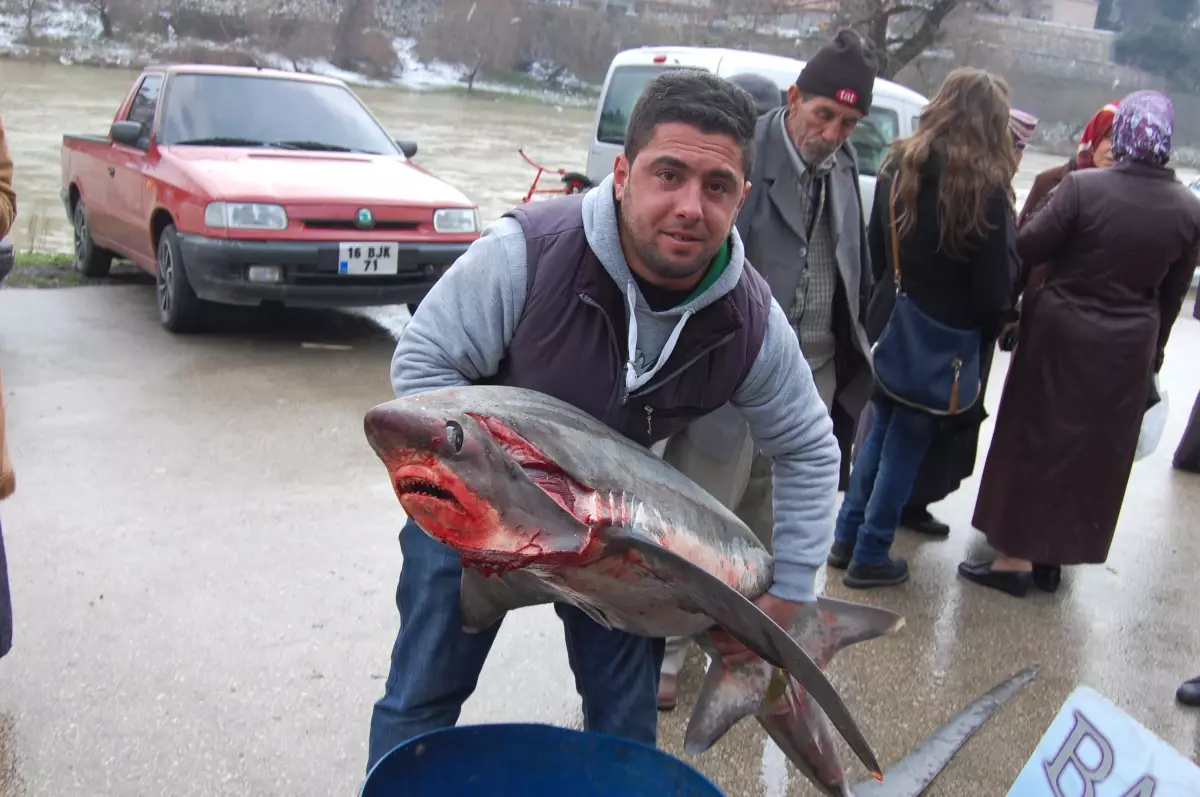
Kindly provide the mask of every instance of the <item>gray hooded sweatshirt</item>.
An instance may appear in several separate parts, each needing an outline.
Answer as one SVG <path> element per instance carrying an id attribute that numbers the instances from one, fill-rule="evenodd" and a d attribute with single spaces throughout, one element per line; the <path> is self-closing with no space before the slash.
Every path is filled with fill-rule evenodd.
<path id="1" fill-rule="evenodd" d="M 744 415 L 758 448 L 773 459 L 774 583 L 770 591 L 775 597 L 802 602 L 815 601 L 815 575 L 828 553 L 832 540 L 841 457 L 828 412 L 817 393 L 811 371 L 801 354 L 797 338 L 779 304 L 773 300 L 760 353 L 730 403 Z M 496 373 L 520 320 L 526 293 L 526 245 L 520 223 L 509 217 L 490 225 L 433 287 L 399 338 L 391 363 L 391 378 L 397 398 L 442 387 L 466 385 Z M 733 289 L 745 268 L 743 244 L 735 227 L 731 232 L 731 260 L 718 280 L 697 297 L 661 313 L 650 310 L 628 267 L 621 245 L 612 175 L 585 196 L 582 213 L 587 242 L 626 298 L 630 364 L 624 374 L 615 375 L 629 392 L 647 383 L 667 360 L 684 326 L 694 314 Z"/>

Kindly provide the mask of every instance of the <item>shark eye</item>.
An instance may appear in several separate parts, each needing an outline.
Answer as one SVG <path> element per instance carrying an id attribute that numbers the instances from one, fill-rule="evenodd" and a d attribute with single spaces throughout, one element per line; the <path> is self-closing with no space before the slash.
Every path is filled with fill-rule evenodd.
<path id="1" fill-rule="evenodd" d="M 462 448 L 464 440 L 464 433 L 462 427 L 457 423 L 453 421 L 448 421 L 445 428 L 446 438 L 454 453 L 460 452 Z"/>

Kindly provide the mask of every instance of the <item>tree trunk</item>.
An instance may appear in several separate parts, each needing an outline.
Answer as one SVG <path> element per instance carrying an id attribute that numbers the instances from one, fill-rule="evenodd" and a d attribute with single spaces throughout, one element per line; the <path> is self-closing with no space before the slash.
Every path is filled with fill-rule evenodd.
<path id="1" fill-rule="evenodd" d="M 910 62 L 917 58 L 929 47 L 935 43 L 942 23 L 945 19 L 959 4 L 960 0 L 937 0 L 925 14 L 917 31 L 893 50 L 888 52 L 887 63 L 882 76 L 891 81 Z"/>
<path id="2" fill-rule="evenodd" d="M 358 52 L 357 40 L 366 24 L 365 18 L 368 11 L 373 11 L 372 0 L 344 0 L 344 6 L 337 25 L 333 60 L 334 65 L 342 69 L 354 70 Z"/>
<path id="3" fill-rule="evenodd" d="M 468 75 L 468 94 L 473 93 L 473 85 L 477 75 L 482 65 L 484 60 L 482 56 L 478 57 L 474 66 Z"/>

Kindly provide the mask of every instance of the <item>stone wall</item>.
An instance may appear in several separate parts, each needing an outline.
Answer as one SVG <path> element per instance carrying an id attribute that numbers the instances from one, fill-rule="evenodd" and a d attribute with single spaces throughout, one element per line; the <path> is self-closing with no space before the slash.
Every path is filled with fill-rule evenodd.
<path id="1" fill-rule="evenodd" d="M 950 22 L 942 48 L 929 54 L 903 70 L 896 79 L 929 97 L 952 68 L 967 64 L 1002 74 L 1012 89 L 1014 105 L 1040 118 L 1035 143 L 1068 150 L 1091 115 L 1104 104 L 1139 89 L 1164 89 L 1165 79 L 1111 62 L 1114 37 L 1110 32 L 1033 22 L 1028 20 L 985 16 L 959 17 Z M 1200 97 L 1171 92 L 1176 114 L 1175 147 L 1200 148 Z"/>

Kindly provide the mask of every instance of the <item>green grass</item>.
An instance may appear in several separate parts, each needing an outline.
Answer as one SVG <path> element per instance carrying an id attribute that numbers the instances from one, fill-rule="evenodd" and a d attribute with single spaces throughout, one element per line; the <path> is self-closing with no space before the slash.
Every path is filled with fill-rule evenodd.
<path id="1" fill-rule="evenodd" d="M 85 284 L 87 280 L 73 268 L 73 257 L 69 254 L 45 252 L 21 252 L 16 254 L 14 268 L 4 281 L 3 286 L 17 288 L 46 288 L 69 287 Z"/>
<path id="2" fill-rule="evenodd" d="M 117 259 L 113 261 L 109 275 L 102 277 L 86 277 L 75 270 L 73 255 L 65 253 L 34 251 L 16 253 L 13 269 L 0 286 L 4 288 L 59 288 L 89 285 L 155 285 L 155 278 L 127 261 Z"/>

